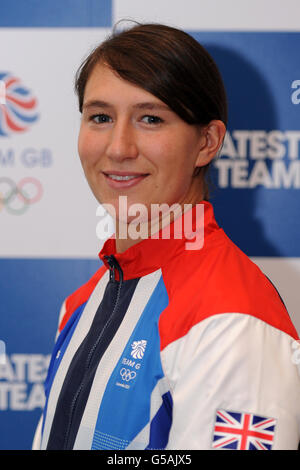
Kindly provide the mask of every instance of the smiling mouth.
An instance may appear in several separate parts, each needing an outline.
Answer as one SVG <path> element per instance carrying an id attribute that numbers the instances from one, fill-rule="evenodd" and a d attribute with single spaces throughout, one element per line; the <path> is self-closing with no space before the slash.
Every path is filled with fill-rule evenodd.
<path id="1" fill-rule="evenodd" d="M 123 176 L 111 174 L 107 174 L 105 175 L 112 179 L 118 181 L 126 181 L 143 176 L 147 176 L 145 175 L 129 175 Z"/>
<path id="2" fill-rule="evenodd" d="M 134 185 L 138 183 L 144 179 L 145 177 L 149 175 L 150 174 L 133 173 L 117 172 L 103 172 L 104 175 L 109 185 L 110 185 L 114 188 L 131 187 L 129 186 Z"/>
<path id="3" fill-rule="evenodd" d="M 131 179 L 141 177 L 146 176 L 149 174 L 136 173 L 114 172 L 103 172 L 105 176 L 118 181 L 126 181 Z"/>

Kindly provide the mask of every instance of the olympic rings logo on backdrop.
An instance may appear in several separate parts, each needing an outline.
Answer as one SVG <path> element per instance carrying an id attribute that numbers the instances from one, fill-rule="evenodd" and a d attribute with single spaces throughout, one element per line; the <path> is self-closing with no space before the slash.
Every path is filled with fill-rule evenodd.
<path id="1" fill-rule="evenodd" d="M 24 177 L 17 184 L 10 177 L 0 177 L 0 214 L 5 209 L 9 213 L 13 215 L 23 215 L 29 208 L 29 207 L 41 200 L 43 193 L 43 188 L 41 182 L 37 179 L 33 177 Z"/>
<path id="2" fill-rule="evenodd" d="M 121 375 L 123 381 L 127 381 L 127 382 L 134 379 L 136 376 L 137 375 L 135 371 L 132 371 L 128 369 L 124 368 L 123 367 L 120 371 L 120 375 Z"/>

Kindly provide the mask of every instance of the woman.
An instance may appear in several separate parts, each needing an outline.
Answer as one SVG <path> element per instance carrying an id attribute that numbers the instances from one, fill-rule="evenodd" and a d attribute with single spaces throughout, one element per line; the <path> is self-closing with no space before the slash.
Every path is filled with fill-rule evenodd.
<path id="1" fill-rule="evenodd" d="M 79 69 L 76 84 L 82 118 L 78 148 L 86 178 L 96 198 L 115 218 L 116 234 L 106 241 L 100 253 L 103 265 L 90 281 L 66 299 L 62 310 L 59 334 L 54 350 L 45 387 L 46 397 L 40 449 L 202 449 L 221 448 L 244 449 L 296 449 L 299 441 L 299 374 L 291 359 L 296 332 L 277 292 L 265 276 L 227 237 L 215 221 L 205 178 L 208 166 L 220 149 L 226 131 L 227 107 L 223 83 L 215 64 L 204 48 L 186 33 L 164 25 L 139 25 L 111 37 L 93 51 Z M 163 204 L 163 211 L 151 211 Z"/>

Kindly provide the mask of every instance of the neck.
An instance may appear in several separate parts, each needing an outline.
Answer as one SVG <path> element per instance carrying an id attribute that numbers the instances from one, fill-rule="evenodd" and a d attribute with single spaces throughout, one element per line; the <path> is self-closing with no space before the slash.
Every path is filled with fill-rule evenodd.
<path id="1" fill-rule="evenodd" d="M 117 221 L 116 226 L 116 249 L 117 253 L 122 253 L 132 246 L 138 243 L 145 238 L 150 238 L 166 227 L 167 227 L 175 220 L 180 217 L 188 210 L 196 204 L 186 203 L 182 205 L 178 204 L 170 207 L 170 210 L 166 210 L 157 217 L 151 218 L 145 222 L 133 221 L 131 223 L 127 224 Z"/>
<path id="2" fill-rule="evenodd" d="M 116 227 L 116 249 L 118 253 L 122 253 L 129 248 L 144 239 L 149 238 L 173 222 L 173 220 L 182 215 L 184 209 L 180 205 L 176 205 L 173 210 L 164 211 L 163 213 L 160 212 L 157 217 L 152 214 L 150 219 L 146 221 L 139 221 L 138 218 L 127 224 L 117 220 Z"/>
<path id="3" fill-rule="evenodd" d="M 185 200 L 171 206 L 167 206 L 168 209 L 153 215 L 152 211 L 150 218 L 145 221 L 141 221 L 138 217 L 129 223 L 116 220 L 116 247 L 117 253 L 122 253 L 132 246 L 144 239 L 150 237 L 171 223 L 177 218 L 181 216 L 184 212 L 201 201 L 203 200 L 203 181 L 198 177 L 194 177 L 193 183 L 188 192 L 183 199 Z"/>

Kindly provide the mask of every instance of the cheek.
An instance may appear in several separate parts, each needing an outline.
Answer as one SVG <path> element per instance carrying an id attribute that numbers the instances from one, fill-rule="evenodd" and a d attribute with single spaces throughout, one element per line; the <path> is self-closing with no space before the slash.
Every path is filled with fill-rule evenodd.
<path id="1" fill-rule="evenodd" d="M 78 141 L 78 151 L 82 164 L 92 164 L 96 162 L 99 154 L 99 147 L 96 143 L 95 139 L 91 133 L 81 129 L 79 134 Z"/>
<path id="2" fill-rule="evenodd" d="M 80 159 L 82 163 L 85 161 L 85 156 L 87 152 L 87 147 L 88 141 L 85 136 L 85 132 L 84 132 L 81 127 L 80 132 L 78 138 L 78 152 Z"/>
<path id="3" fill-rule="evenodd" d="M 174 153 L 177 151 L 171 139 L 160 139 L 152 136 L 151 140 L 148 142 L 143 142 L 140 146 L 140 152 L 147 160 L 151 162 L 157 173 L 160 178 L 166 178 L 169 172 L 171 172 L 176 164 L 174 161 Z"/>

